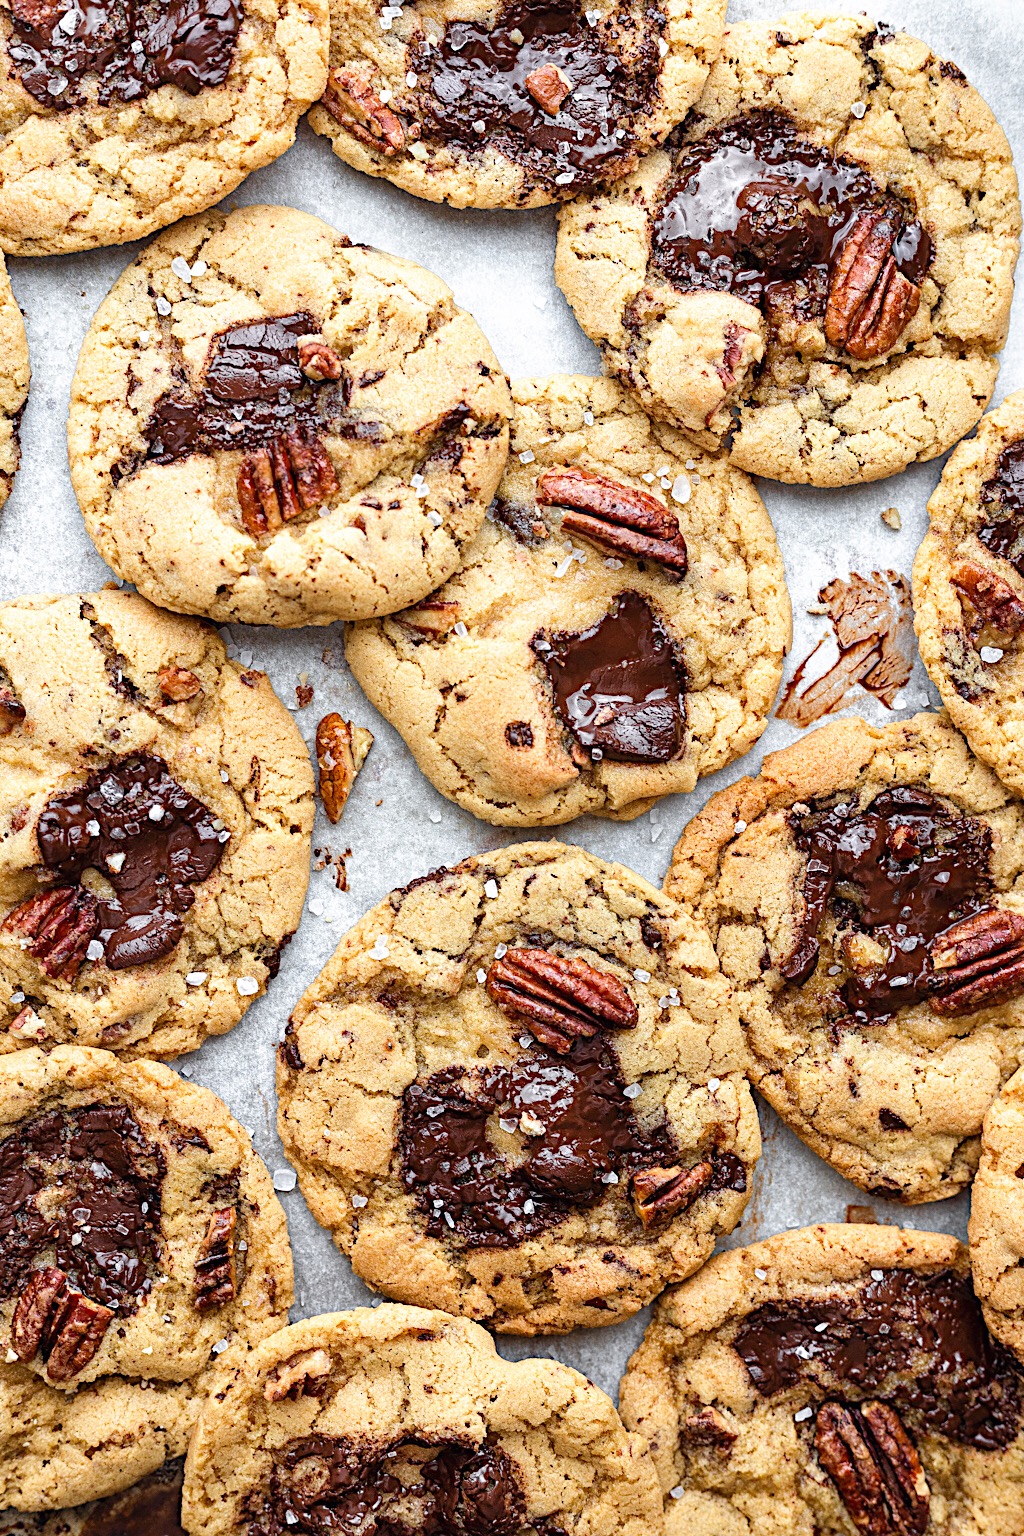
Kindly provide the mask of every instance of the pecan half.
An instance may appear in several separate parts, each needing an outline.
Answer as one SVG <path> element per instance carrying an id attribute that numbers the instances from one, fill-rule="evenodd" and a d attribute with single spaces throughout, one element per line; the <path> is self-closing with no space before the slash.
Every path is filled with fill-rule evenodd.
<path id="1" fill-rule="evenodd" d="M 236 488 L 243 525 L 253 538 L 262 537 L 317 506 L 339 488 L 333 464 L 321 440 L 311 429 L 296 425 L 269 444 L 246 453 L 237 471 Z"/>
<path id="2" fill-rule="evenodd" d="M 325 1350 L 318 1348 L 300 1353 L 275 1368 L 269 1375 L 264 1388 L 264 1397 L 267 1402 L 277 1402 L 287 1398 L 297 1400 L 306 1395 L 308 1383 L 317 1381 L 327 1376 L 331 1368 L 331 1359 Z"/>
<path id="3" fill-rule="evenodd" d="M 1011 999 L 1024 993 L 1024 916 L 1006 909 L 990 909 L 973 915 L 955 924 L 932 941 L 930 956 L 932 971 L 930 982 L 935 994 L 930 999 L 930 1008 L 942 1017 L 956 1017 Z"/>
<path id="4" fill-rule="evenodd" d="M 162 696 L 171 702 L 185 702 L 195 697 L 202 692 L 202 686 L 198 677 L 190 670 L 177 666 L 166 666 L 158 674 L 158 683 Z"/>
<path id="5" fill-rule="evenodd" d="M 524 82 L 527 92 L 546 114 L 555 117 L 563 103 L 574 87 L 573 83 L 564 71 L 556 65 L 548 62 L 527 75 Z"/>
<path id="6" fill-rule="evenodd" d="M 567 509 L 562 516 L 562 528 L 588 538 L 598 545 L 632 557 L 649 559 L 684 575 L 688 564 L 686 545 L 676 517 L 655 497 L 588 470 L 573 468 L 545 470 L 538 481 L 536 499 L 543 505 L 557 505 Z"/>
<path id="7" fill-rule="evenodd" d="M 210 1218 L 195 1266 L 195 1307 L 198 1312 L 222 1306 L 236 1297 L 236 1268 L 234 1246 L 237 1213 L 234 1206 L 214 1211 Z"/>
<path id="8" fill-rule="evenodd" d="M 355 779 L 374 741 L 373 734 L 367 729 L 355 726 L 336 713 L 330 713 L 319 722 L 316 733 L 316 752 L 319 771 L 319 791 L 328 819 L 334 824 L 340 819 Z"/>
<path id="9" fill-rule="evenodd" d="M 560 1054 L 567 1054 L 575 1038 L 591 1038 L 602 1028 L 633 1028 L 639 1019 L 637 1006 L 619 979 L 578 959 L 563 958 L 542 949 L 516 948 L 492 962 L 486 977 L 486 992 L 504 1012 L 528 1020 L 536 1038 Z"/>
<path id="10" fill-rule="evenodd" d="M 63 1271 L 52 1265 L 33 1272 L 16 1305 L 12 1321 L 11 1344 L 18 1358 L 28 1363 L 39 1351 L 47 1361 L 47 1377 L 54 1382 L 66 1381 L 80 1372 L 95 1356 L 113 1316 L 112 1310 L 92 1301 L 70 1286 Z"/>
<path id="11" fill-rule="evenodd" d="M 965 560 L 951 573 L 951 583 L 958 592 L 967 623 L 967 632 L 975 649 L 990 645 L 1003 648 L 1010 644 L 1024 626 L 1024 605 L 1009 582 L 980 563 Z"/>
<path id="12" fill-rule="evenodd" d="M 890 211 L 876 210 L 862 215 L 841 246 L 831 279 L 825 317 L 826 340 L 861 362 L 878 357 L 892 349 L 919 308 L 922 291 L 899 271 L 893 250 L 902 230 L 902 220 Z"/>
<path id="13" fill-rule="evenodd" d="M 331 71 L 322 101 L 325 108 L 345 130 L 388 158 L 404 148 L 406 137 L 402 122 L 380 99 L 367 80 L 356 71 L 348 68 L 338 68 Z"/>
<path id="14" fill-rule="evenodd" d="M 36 894 L 14 909 L 0 925 L 2 930 L 18 934 L 26 941 L 25 946 L 38 961 L 43 972 L 49 977 L 73 981 L 85 960 L 88 945 L 95 936 L 99 925 L 98 905 L 95 897 L 83 887 L 59 887 Z"/>
<path id="15" fill-rule="evenodd" d="M 299 365 L 303 373 L 315 382 L 322 382 L 326 380 L 336 381 L 341 377 L 343 370 L 342 360 L 332 348 L 320 339 L 312 338 L 300 342 L 298 348 Z"/>
<path id="16" fill-rule="evenodd" d="M 818 1412 L 814 1442 L 819 1461 L 833 1482 L 854 1525 L 865 1536 L 923 1536 L 929 1524 L 930 1494 L 916 1449 L 894 1410 L 882 1402 L 866 1402 L 858 1408 L 827 1401 Z"/>
<path id="17" fill-rule="evenodd" d="M 737 1432 L 730 1427 L 721 1412 L 709 1405 L 686 1417 L 680 1425 L 680 1437 L 688 1442 L 713 1447 L 722 1459 L 727 1459 L 738 1437 Z"/>
<path id="18" fill-rule="evenodd" d="M 634 1208 L 644 1226 L 649 1227 L 672 1218 L 689 1207 L 708 1186 L 713 1176 L 713 1163 L 705 1158 L 687 1170 L 677 1167 L 644 1169 L 635 1173 L 632 1180 L 632 1197 Z"/>
<path id="19" fill-rule="evenodd" d="M 12 690 L 6 687 L 0 687 L 0 736 L 6 736 L 26 718 L 26 711 Z"/>

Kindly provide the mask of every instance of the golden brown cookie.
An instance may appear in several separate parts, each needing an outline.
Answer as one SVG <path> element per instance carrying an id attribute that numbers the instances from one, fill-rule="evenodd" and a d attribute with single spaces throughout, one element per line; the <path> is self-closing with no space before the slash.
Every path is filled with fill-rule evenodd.
<path id="1" fill-rule="evenodd" d="M 185 1536 L 180 1523 L 181 1490 L 183 1475 L 183 1458 L 176 1458 L 122 1493 L 70 1509 L 23 1515 L 13 1510 L 0 1513 L 0 1536 Z"/>
<path id="2" fill-rule="evenodd" d="M 975 1289 L 982 1303 L 988 1326 L 996 1336 L 1024 1360 L 1024 1068 L 1006 1083 L 984 1118 L 980 1164 L 972 1188 L 969 1237 Z"/>
<path id="3" fill-rule="evenodd" d="M 19 424 L 28 393 L 30 371 L 28 350 L 23 318 L 10 284 L 5 265 L 0 256 L 0 508 L 6 502 L 20 461 Z"/>

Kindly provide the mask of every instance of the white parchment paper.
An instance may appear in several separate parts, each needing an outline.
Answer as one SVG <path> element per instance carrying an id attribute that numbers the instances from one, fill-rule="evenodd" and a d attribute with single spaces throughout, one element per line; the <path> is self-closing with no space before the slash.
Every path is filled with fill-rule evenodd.
<path id="1" fill-rule="evenodd" d="M 295 716 L 308 743 L 321 716 L 332 708 L 372 729 L 377 740 L 337 829 L 319 811 L 313 845 L 351 850 L 348 892 L 337 892 L 331 869 L 313 873 L 305 915 L 268 995 L 257 1002 L 237 1028 L 175 1065 L 225 1099 L 272 1170 L 288 1167 L 275 1131 L 274 1050 L 291 1008 L 329 957 L 344 930 L 391 889 L 437 866 L 516 839 L 449 804 L 422 778 L 402 740 L 373 710 L 345 667 L 340 627 L 286 632 L 237 625 L 223 631 L 232 655 L 267 671 L 280 696 L 293 705 L 300 672 L 315 688 L 314 702 Z M 552 280 L 555 214 L 457 211 L 429 204 L 349 169 L 302 122 L 296 144 L 280 161 L 249 178 L 229 202 L 290 204 L 313 213 L 352 237 L 413 259 L 442 275 L 478 320 L 511 377 L 563 372 L 600 373 L 598 358 Z M 85 532 L 66 469 L 65 426 L 74 361 L 95 309 L 138 247 L 124 246 L 78 256 L 9 261 L 14 288 L 26 317 L 34 374 L 23 426 L 23 461 L 14 492 L 0 520 L 0 596 L 94 590 L 112 577 Z M 783 552 L 794 609 L 795 639 L 787 679 L 828 622 L 804 611 L 831 576 L 882 568 L 907 574 L 926 525 L 926 503 L 942 471 L 941 460 L 864 488 L 830 492 L 760 483 Z M 1024 43 L 1024 0 L 885 0 L 881 17 L 925 39 L 939 55 L 954 59 L 992 106 L 1019 157 L 1024 149 L 1024 94 L 1019 90 Z M 729 1240 L 730 1247 L 815 1221 L 842 1221 L 847 1203 L 867 1198 L 822 1163 L 761 1104 L 765 1148 L 744 1222 Z M 799 732 L 773 719 L 756 750 L 688 795 L 673 797 L 628 826 L 587 818 L 551 833 L 632 868 L 660 886 L 678 831 L 716 788 L 758 768 L 765 751 L 787 745 Z M 297 1189 L 283 1195 L 296 1260 L 297 1318 L 369 1302 L 370 1294 L 310 1215 Z M 548 1353 L 582 1370 L 613 1396 L 647 1319 L 643 1314 L 628 1323 L 547 1340 L 497 1339 L 508 1356 Z M 968 1197 L 908 1209 L 871 1199 L 880 1219 L 906 1226 L 965 1233 Z M 1024 384 L 1024 298 L 1019 295 L 994 403 Z M 939 703 L 918 661 L 897 715 Z M 731 0 L 730 19 L 769 18 L 800 6 L 761 0 Z M 874 723 L 895 717 L 866 694 L 856 710 Z M 902 531 L 893 533 L 879 518 L 892 505 L 902 513 Z"/>

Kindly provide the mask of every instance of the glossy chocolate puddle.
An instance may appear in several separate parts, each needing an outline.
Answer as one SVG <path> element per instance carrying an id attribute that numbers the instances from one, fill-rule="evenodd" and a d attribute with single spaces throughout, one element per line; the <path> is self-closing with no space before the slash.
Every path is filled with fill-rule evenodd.
<path id="1" fill-rule="evenodd" d="M 204 89 L 222 86 L 230 71 L 242 17 L 241 0 L 11 0 L 12 30 L 7 49 L 23 87 L 46 108 L 65 111 L 93 100 L 102 105 L 135 101 L 164 85 L 174 85 L 193 97 Z"/>
<path id="2" fill-rule="evenodd" d="M 985 1452 L 1005 1449 L 1018 1435 L 1021 1413 L 1021 1373 L 1011 1354 L 989 1336 L 969 1278 L 949 1271 L 931 1274 L 899 1269 L 872 1272 L 872 1278 L 860 1291 L 825 1298 L 805 1297 L 788 1304 L 769 1303 L 752 1312 L 738 1327 L 731 1345 L 743 1361 L 758 1392 L 765 1398 L 797 1386 L 810 1386 L 819 1400 L 838 1394 L 846 1403 L 877 1399 L 893 1404 L 917 1433 L 935 1433 Z"/>
<path id="3" fill-rule="evenodd" d="M 989 519 L 978 531 L 978 538 L 992 553 L 1009 561 L 1020 574 L 1024 576 L 1024 441 L 1008 444 L 999 455 L 994 476 L 982 487 L 981 500 Z"/>
<path id="4" fill-rule="evenodd" d="M 650 111 L 657 100 L 660 59 L 658 45 L 666 18 L 650 7 L 637 18 L 625 6 L 591 27 L 578 0 L 530 0 L 505 7 L 492 27 L 472 21 L 449 21 L 439 47 L 414 46 L 411 68 L 420 82 L 424 104 L 424 136 L 470 149 L 493 148 L 528 169 L 531 175 L 580 191 L 601 176 L 613 174 L 615 161 L 630 152 L 637 117 Z M 553 64 L 572 87 L 555 114 L 545 112 L 526 87 L 527 76 Z"/>
<path id="5" fill-rule="evenodd" d="M 852 1023 L 877 1023 L 931 994 L 929 944 L 956 921 L 988 906 L 992 885 L 990 873 L 991 831 L 985 823 L 950 809 L 926 790 L 900 785 L 882 792 L 861 812 L 851 801 L 791 818 L 797 845 L 807 859 L 803 885 L 805 913 L 795 950 L 779 968 L 786 979 L 801 985 L 815 970 L 819 953 L 818 929 L 830 909 L 841 929 L 851 933 L 854 947 L 860 934 L 877 944 L 885 958 L 876 966 L 860 969 L 843 982 L 838 991 Z M 844 958 L 842 940 L 836 959 Z"/>

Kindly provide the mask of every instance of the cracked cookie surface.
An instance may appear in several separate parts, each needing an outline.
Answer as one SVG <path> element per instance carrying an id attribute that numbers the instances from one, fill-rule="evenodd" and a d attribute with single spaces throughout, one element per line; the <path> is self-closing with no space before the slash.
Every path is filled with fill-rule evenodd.
<path id="1" fill-rule="evenodd" d="M 980 1163 L 972 1188 L 969 1237 L 975 1289 L 981 1301 L 989 1329 L 1024 1361 L 1024 1239 L 1024 1068 L 1009 1079 L 985 1116 Z"/>
<path id="2" fill-rule="evenodd" d="M 0 825 L 4 831 L 0 875 L 0 1054 L 28 1046 L 66 1042 L 109 1048 L 124 1056 L 173 1056 L 231 1028 L 277 970 L 281 949 L 298 925 L 307 881 L 313 806 L 312 772 L 304 742 L 264 674 L 227 661 L 222 641 L 210 627 L 161 612 L 133 593 L 106 590 L 84 596 L 27 598 L 0 605 Z"/>
<path id="3" fill-rule="evenodd" d="M 620 175 L 676 125 L 698 97 L 720 46 L 726 8 L 724 0 L 667 0 L 656 8 L 631 0 L 603 0 L 594 7 L 579 0 L 509 0 L 503 4 L 472 0 L 426 0 L 381 10 L 375 0 L 332 0 L 330 62 L 325 97 L 310 111 L 310 126 L 330 139 L 336 155 L 360 171 L 389 180 L 420 197 L 461 207 L 532 207 L 556 202 Z"/>
<path id="4" fill-rule="evenodd" d="M 1017 392 L 983 420 L 976 435 L 956 448 L 928 505 L 930 525 L 914 561 L 913 580 L 915 622 L 922 658 L 954 723 L 965 734 L 974 752 L 1017 794 L 1024 793 L 1024 647 L 1020 638 L 1024 627 L 1024 392 Z"/>
<path id="5" fill-rule="evenodd" d="M 1010 1354 L 988 1334 L 972 1290 L 967 1251 L 948 1235 L 863 1225 L 820 1226 L 787 1232 L 755 1245 L 716 1256 L 696 1277 L 666 1294 L 622 1382 L 622 1419 L 648 1439 L 665 1498 L 666 1536 L 876 1536 L 899 1532 L 906 1536 L 1015 1536 L 1024 1521 L 1024 1446 L 1021 1372 Z"/>
<path id="6" fill-rule="evenodd" d="M 440 279 L 413 263 L 351 242 L 321 221 L 293 209 L 255 206 L 193 220 L 160 237 L 126 270 L 98 311 L 81 352 L 72 392 L 69 432 L 70 473 L 89 532 L 107 563 L 151 600 L 177 611 L 286 627 L 376 616 L 415 601 L 449 577 L 478 528 L 506 461 L 510 404 L 506 380 L 483 334 Z"/>
<path id="7" fill-rule="evenodd" d="M 49 1512 L 22 1514 L 12 1510 L 0 1512 L 0 1536 L 185 1536 L 179 1520 L 184 1459 L 176 1458 L 123 1492 L 73 1508 Z"/>
<path id="8" fill-rule="evenodd" d="M 222 1380 L 217 1397 L 208 1399 L 189 1450 L 183 1500 L 184 1523 L 192 1536 L 276 1536 L 290 1528 L 309 1529 L 314 1515 L 341 1526 L 352 1510 L 372 1510 L 396 1534 L 450 1528 L 474 1536 L 597 1530 L 612 1536 L 644 1536 L 662 1529 L 657 1481 L 642 1438 L 626 1434 L 610 1399 L 575 1370 L 551 1359 L 502 1360 L 482 1327 L 439 1311 L 392 1304 L 312 1318 L 282 1330 Z"/>
<path id="9" fill-rule="evenodd" d="M 512 453 L 490 514 L 453 577 L 424 603 L 381 621 L 354 626 L 345 638 L 348 664 L 374 704 L 404 736 L 424 773 L 441 792 L 486 821 L 506 825 L 558 825 L 586 812 L 626 819 L 642 813 L 661 795 L 692 790 L 699 776 L 716 771 L 749 749 L 764 730 L 791 638 L 790 606 L 782 562 L 769 516 L 749 479 L 666 426 L 652 422 L 612 380 L 564 376 L 515 382 Z"/>
<path id="10" fill-rule="evenodd" d="M 920 715 L 879 729 L 854 719 L 837 722 L 766 758 L 759 778 L 744 779 L 714 796 L 682 832 L 664 885 L 669 895 L 690 905 L 712 933 L 724 974 L 736 989 L 752 1061 L 750 1078 L 790 1127 L 837 1170 L 870 1192 L 911 1203 L 948 1197 L 969 1183 L 977 1166 L 982 1120 L 994 1097 L 1024 1056 L 1024 808 L 975 757 L 944 715 Z"/>
<path id="11" fill-rule="evenodd" d="M 4 505 L 9 495 L 20 460 L 19 423 L 28 394 L 30 373 L 29 355 L 23 318 L 11 287 L 5 264 L 0 257 L 0 508 Z"/>
<path id="12" fill-rule="evenodd" d="M 561 213 L 555 273 L 583 328 L 601 349 L 605 366 L 652 412 L 716 446 L 732 433 L 732 462 L 743 470 L 798 484 L 849 485 L 878 479 L 943 453 L 976 424 L 991 396 L 1008 324 L 1021 222 L 1017 183 L 1008 143 L 991 112 L 954 64 L 936 59 L 922 42 L 861 17 L 797 14 L 731 26 L 699 103 L 677 133 L 614 187 L 570 204 Z"/>
<path id="13" fill-rule="evenodd" d="M 310 1208 L 367 1283 L 399 1301 L 430 1300 L 506 1333 L 551 1333 L 612 1323 L 639 1310 L 671 1280 L 692 1272 L 741 1217 L 760 1146 L 757 1118 L 745 1078 L 737 1010 L 703 929 L 633 873 L 562 844 L 524 844 L 467 860 L 394 892 L 355 926 L 295 1010 L 278 1057 L 279 1131 Z"/>
<path id="14" fill-rule="evenodd" d="M 249 1138 L 211 1091 L 182 1081 L 166 1067 L 150 1062 L 122 1063 L 107 1052 L 59 1045 L 48 1053 L 31 1049 L 0 1061 L 0 1227 L 4 1234 L 0 1280 L 0 1502 L 30 1511 L 62 1508 L 123 1491 L 182 1452 L 213 1377 L 285 1323 L 292 1296 L 292 1266 L 284 1215 Z"/>
<path id="15" fill-rule="evenodd" d="M 129 7 L 118 0 L 13 0 L 0 14 L 0 117 L 0 248 L 17 256 L 56 254 L 131 241 L 209 207 L 234 189 L 249 172 L 279 157 L 293 143 L 298 117 L 324 90 L 329 24 L 327 0 L 143 0 Z"/>

